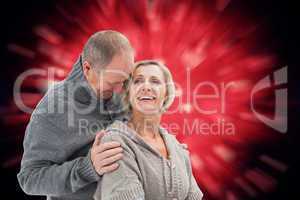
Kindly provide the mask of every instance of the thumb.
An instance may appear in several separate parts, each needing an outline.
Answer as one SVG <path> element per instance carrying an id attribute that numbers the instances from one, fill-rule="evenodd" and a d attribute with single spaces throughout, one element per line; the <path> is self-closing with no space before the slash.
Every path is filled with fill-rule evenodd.
<path id="1" fill-rule="evenodd" d="M 103 130 L 99 132 L 98 132 L 95 137 L 95 139 L 93 145 L 94 146 L 98 146 L 100 144 L 101 140 L 101 139 L 105 133 L 105 131 Z"/>

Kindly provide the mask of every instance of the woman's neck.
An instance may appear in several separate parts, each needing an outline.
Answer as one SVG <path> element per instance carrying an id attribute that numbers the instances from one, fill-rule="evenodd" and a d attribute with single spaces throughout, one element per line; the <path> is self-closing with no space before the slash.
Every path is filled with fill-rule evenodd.
<path id="1" fill-rule="evenodd" d="M 146 115 L 142 113 L 136 112 L 135 113 L 133 110 L 131 119 L 129 121 L 129 126 L 133 126 L 131 128 L 135 129 L 136 132 L 141 136 L 145 138 L 154 139 L 159 135 L 159 130 L 161 118 L 161 116 L 160 114 L 152 115 Z"/>

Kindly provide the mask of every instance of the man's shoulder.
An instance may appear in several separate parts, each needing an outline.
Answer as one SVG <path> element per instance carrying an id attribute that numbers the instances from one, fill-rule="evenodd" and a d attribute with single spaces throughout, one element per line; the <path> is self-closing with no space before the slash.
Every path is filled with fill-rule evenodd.
<path id="1" fill-rule="evenodd" d="M 67 103 L 66 98 L 67 96 L 66 91 L 66 87 L 67 87 L 63 80 L 49 87 L 45 94 L 44 95 L 40 100 L 36 106 L 33 112 L 33 114 L 43 114 L 50 113 L 56 111 L 58 107 L 65 107 L 65 105 L 58 105 L 61 104 L 65 104 Z"/>
<path id="2" fill-rule="evenodd" d="M 58 83 L 48 88 L 47 92 L 45 94 L 38 103 L 31 114 L 30 122 L 40 123 L 38 124 L 40 125 L 49 123 L 49 125 L 58 126 L 56 127 L 65 126 L 66 116 L 67 112 L 65 112 L 68 107 L 66 106 L 67 102 L 63 95 L 64 86 L 63 82 L 58 82 Z"/>

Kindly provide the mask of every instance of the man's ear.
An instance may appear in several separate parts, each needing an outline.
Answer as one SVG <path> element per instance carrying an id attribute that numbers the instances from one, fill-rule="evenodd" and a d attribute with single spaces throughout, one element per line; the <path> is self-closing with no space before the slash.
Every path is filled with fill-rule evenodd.
<path id="1" fill-rule="evenodd" d="M 83 64 L 83 72 L 86 78 L 87 77 L 88 77 L 89 74 L 91 69 L 91 66 L 88 61 L 84 61 Z"/>

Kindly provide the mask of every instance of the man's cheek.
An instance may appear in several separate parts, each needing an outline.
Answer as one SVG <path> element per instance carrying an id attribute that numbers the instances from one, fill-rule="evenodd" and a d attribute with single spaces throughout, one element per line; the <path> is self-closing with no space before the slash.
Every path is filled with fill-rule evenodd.
<path id="1" fill-rule="evenodd" d="M 116 93 L 121 93 L 123 90 L 122 85 L 120 85 L 115 87 L 114 87 L 113 91 Z"/>

